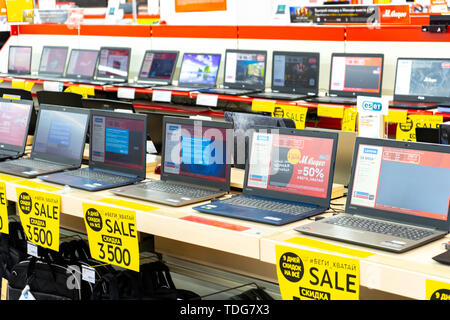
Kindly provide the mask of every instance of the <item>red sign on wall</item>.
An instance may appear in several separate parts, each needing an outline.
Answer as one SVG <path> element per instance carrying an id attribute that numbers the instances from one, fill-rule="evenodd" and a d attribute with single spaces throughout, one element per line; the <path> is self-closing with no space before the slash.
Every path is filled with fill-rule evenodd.
<path id="1" fill-rule="evenodd" d="M 213 11 L 227 11 L 227 5 L 226 0 L 175 0 L 175 12 L 190 12 Z"/>
<path id="2" fill-rule="evenodd" d="M 410 10 L 409 5 L 379 5 L 379 22 L 382 24 L 410 24 L 410 17 L 409 12 Z"/>

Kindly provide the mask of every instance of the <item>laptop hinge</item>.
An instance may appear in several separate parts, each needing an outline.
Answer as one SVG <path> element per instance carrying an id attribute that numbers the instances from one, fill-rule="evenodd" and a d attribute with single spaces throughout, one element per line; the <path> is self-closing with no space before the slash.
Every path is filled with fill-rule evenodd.
<path id="1" fill-rule="evenodd" d="M 135 178 L 139 176 L 125 173 L 122 172 L 109 170 L 97 168 L 88 168 L 91 170 L 102 172 L 115 175 L 119 175 L 128 177 L 133 178 Z"/>
<path id="2" fill-rule="evenodd" d="M 178 184 L 186 185 L 187 186 L 191 186 L 200 189 L 212 190 L 227 191 L 220 188 L 216 188 L 208 186 L 199 186 L 195 184 L 176 180 L 165 179 L 164 181 L 171 183 Z"/>

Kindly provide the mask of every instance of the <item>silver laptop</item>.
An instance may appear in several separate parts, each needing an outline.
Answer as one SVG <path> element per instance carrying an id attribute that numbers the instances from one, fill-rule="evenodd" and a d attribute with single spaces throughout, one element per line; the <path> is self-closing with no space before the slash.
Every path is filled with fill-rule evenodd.
<path id="1" fill-rule="evenodd" d="M 212 199 L 219 197 L 229 192 L 230 186 L 231 149 L 232 143 L 227 143 L 228 139 L 233 139 L 232 124 L 228 122 L 203 121 L 186 118 L 170 117 L 163 117 L 163 144 L 161 164 L 161 179 L 148 181 L 143 183 L 112 190 L 113 194 L 160 203 L 176 207 Z"/>
<path id="2" fill-rule="evenodd" d="M 403 252 L 443 237 L 449 232 L 450 225 L 449 214 L 450 180 L 450 147 L 445 145 L 357 137 L 355 144 L 355 151 L 346 206 L 346 213 L 337 215 L 295 228 L 295 230 L 305 234 L 342 241 L 393 252 Z"/>

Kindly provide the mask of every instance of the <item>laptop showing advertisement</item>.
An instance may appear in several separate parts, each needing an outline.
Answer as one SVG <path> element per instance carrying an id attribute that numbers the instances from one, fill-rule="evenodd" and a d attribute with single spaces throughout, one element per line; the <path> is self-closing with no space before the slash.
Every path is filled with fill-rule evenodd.
<path id="1" fill-rule="evenodd" d="M 97 63 L 99 55 L 99 50 L 76 49 L 72 49 L 69 58 L 64 81 L 68 81 L 79 82 L 83 80 L 91 80 L 94 78 L 95 70 Z"/>
<path id="2" fill-rule="evenodd" d="M 13 76 L 30 75 L 31 73 L 32 50 L 32 46 L 10 46 L 9 48 L 8 65 L 8 69 L 6 74 L 2 74 L 2 76 Z"/>
<path id="3" fill-rule="evenodd" d="M 76 170 L 40 176 L 42 180 L 73 187 L 89 191 L 97 191 L 134 183 L 145 179 L 146 175 L 146 148 L 147 120 L 145 114 L 126 113 L 91 109 L 89 156 L 89 167 L 81 168 Z"/>
<path id="4" fill-rule="evenodd" d="M 232 126 L 230 122 L 208 121 L 196 120 L 187 118 L 167 117 L 163 118 L 163 146 L 161 162 L 161 180 L 152 179 L 143 183 L 112 190 L 113 194 L 134 198 L 155 202 L 177 207 L 207 200 L 222 196 L 230 191 L 230 162 L 231 156 Z"/>
<path id="5" fill-rule="evenodd" d="M 42 104 L 39 110 L 30 158 L 24 158 L 6 161 L 0 163 L 0 172 L 6 173 L 28 178 L 33 178 L 43 174 L 65 170 L 75 169 L 81 166 L 82 158 L 82 154 L 84 150 L 86 134 L 88 126 L 90 111 L 85 109 L 61 106 L 48 105 Z"/>
<path id="6" fill-rule="evenodd" d="M 68 52 L 68 47 L 44 46 L 42 50 L 40 63 L 38 71 L 38 78 L 44 80 L 53 80 L 58 81 L 62 80 L 66 65 L 67 56 Z"/>
<path id="7" fill-rule="evenodd" d="M 444 145 L 357 137 L 345 213 L 310 223 L 296 228 L 301 233 L 360 245 L 393 252 L 404 252 L 444 236 L 449 232 L 450 222 L 449 218 L 450 180 L 450 147 Z"/>
<path id="8" fill-rule="evenodd" d="M 33 101 L 29 100 L 24 100 L 6 99 L 0 98 L 0 160 L 15 158 L 21 157 L 24 153 L 28 134 L 28 130 L 33 109 Z"/>
<path id="9" fill-rule="evenodd" d="M 332 190 L 334 167 L 338 137 L 337 133 L 312 131 L 283 128 L 272 128 L 256 127 L 250 142 L 249 156 L 246 165 L 243 193 L 229 198 L 194 207 L 193 209 L 205 213 L 212 214 L 275 225 L 282 225 L 303 219 L 324 212 L 329 209 Z"/>
<path id="10" fill-rule="evenodd" d="M 128 77 L 130 62 L 131 48 L 121 48 L 105 47 L 101 47 L 99 54 L 99 59 L 96 72 L 95 80 L 90 82 L 93 84 L 105 85 L 107 84 L 124 82 L 128 81 Z"/>
<path id="11" fill-rule="evenodd" d="M 289 52 L 273 51 L 272 74 L 272 79 L 271 92 L 265 92 L 250 94 L 249 97 L 259 98 L 263 98 L 279 100 L 300 100 L 309 97 L 317 96 L 318 92 L 320 61 L 320 53 L 294 52 Z"/>
<path id="12" fill-rule="evenodd" d="M 306 101 L 318 103 L 343 104 L 356 105 L 356 98 L 358 95 L 380 97 L 382 90 L 383 69 L 384 55 L 382 54 L 333 53 L 331 59 L 329 89 L 328 96 L 322 96 L 307 98 Z"/>
<path id="13" fill-rule="evenodd" d="M 389 107 L 394 108 L 402 108 L 424 110 L 436 108 L 441 102 L 450 102 L 450 59 L 432 58 L 398 58 L 397 62 L 395 83 L 393 101 L 391 101 Z"/>

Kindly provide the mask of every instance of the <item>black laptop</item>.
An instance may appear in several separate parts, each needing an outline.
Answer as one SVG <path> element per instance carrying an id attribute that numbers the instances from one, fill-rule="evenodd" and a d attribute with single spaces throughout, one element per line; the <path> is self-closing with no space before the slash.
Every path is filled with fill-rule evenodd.
<path id="1" fill-rule="evenodd" d="M 99 57 L 95 76 L 93 80 L 85 82 L 95 85 L 104 85 L 118 83 L 123 83 L 128 81 L 129 70 L 131 55 L 131 48 L 117 47 L 101 47 L 99 53 Z"/>
<path id="2" fill-rule="evenodd" d="M 63 81 L 64 72 L 65 70 L 68 52 L 68 46 L 44 46 L 42 50 L 40 63 L 38 71 L 38 77 L 40 80 L 59 81 Z"/>
<path id="3" fill-rule="evenodd" d="M 227 49 L 226 51 L 224 73 L 223 88 L 209 88 L 204 90 L 200 90 L 200 92 L 216 94 L 234 95 L 236 96 L 245 95 L 256 92 L 261 92 L 265 90 L 265 86 L 267 51 L 257 50 L 243 50 Z"/>
<path id="4" fill-rule="evenodd" d="M 79 49 L 72 49 L 69 58 L 67 66 L 63 80 L 66 82 L 74 82 L 79 83 L 88 82 L 88 83 L 94 79 L 95 72 L 99 55 L 99 50 Z"/>
<path id="5" fill-rule="evenodd" d="M 6 74 L 1 74 L 1 76 L 11 77 L 30 76 L 31 72 L 32 50 L 32 46 L 9 46 L 8 69 Z"/>
<path id="6" fill-rule="evenodd" d="M 33 102 L 29 100 L 14 100 L 0 98 L 0 160 L 19 158 L 23 155 L 25 150 L 31 116 L 33 111 Z"/>
<path id="7" fill-rule="evenodd" d="M 301 100 L 310 97 L 316 97 L 318 92 L 320 61 L 320 53 L 300 52 L 291 52 L 273 51 L 272 67 L 272 79 L 271 92 L 264 92 L 249 94 L 250 97 L 259 98 L 281 100 Z"/>
<path id="8" fill-rule="evenodd" d="M 88 127 L 90 111 L 84 109 L 61 106 L 45 105 L 41 105 L 38 116 L 30 157 L 6 161 L 0 163 L 0 172 L 28 178 L 33 178 L 39 175 L 59 171 L 73 169 L 80 167 L 85 144 L 86 132 Z"/>
<path id="9" fill-rule="evenodd" d="M 333 53 L 331 59 L 329 88 L 328 92 L 328 96 L 319 96 L 305 99 L 309 102 L 331 104 L 338 104 L 357 105 L 357 95 L 366 96 L 381 97 L 382 89 L 384 55 L 380 54 L 348 53 Z"/>
<path id="10" fill-rule="evenodd" d="M 147 133 L 147 139 L 153 144 L 154 150 L 153 152 L 150 151 L 151 148 L 147 147 L 147 153 L 154 153 L 156 151 L 157 154 L 161 154 L 162 150 L 163 132 L 163 121 L 165 114 L 158 112 L 145 112 L 147 115 L 148 124 L 147 127 L 148 132 Z M 177 114 L 176 116 L 179 118 L 188 118 L 188 115 L 183 115 Z"/>
<path id="11" fill-rule="evenodd" d="M 397 63 L 395 83 L 393 100 L 389 105 L 390 108 L 400 108 L 407 109 L 424 110 L 437 108 L 440 103 L 450 103 L 450 59 L 446 58 L 398 58 Z"/>
<path id="12" fill-rule="evenodd" d="M 99 110 L 91 110 L 89 156 L 89 167 L 82 168 L 75 170 L 43 175 L 38 177 L 45 181 L 69 186 L 89 191 L 97 191 L 135 183 L 146 178 L 146 148 L 147 120 L 145 114 L 136 114 Z"/>

